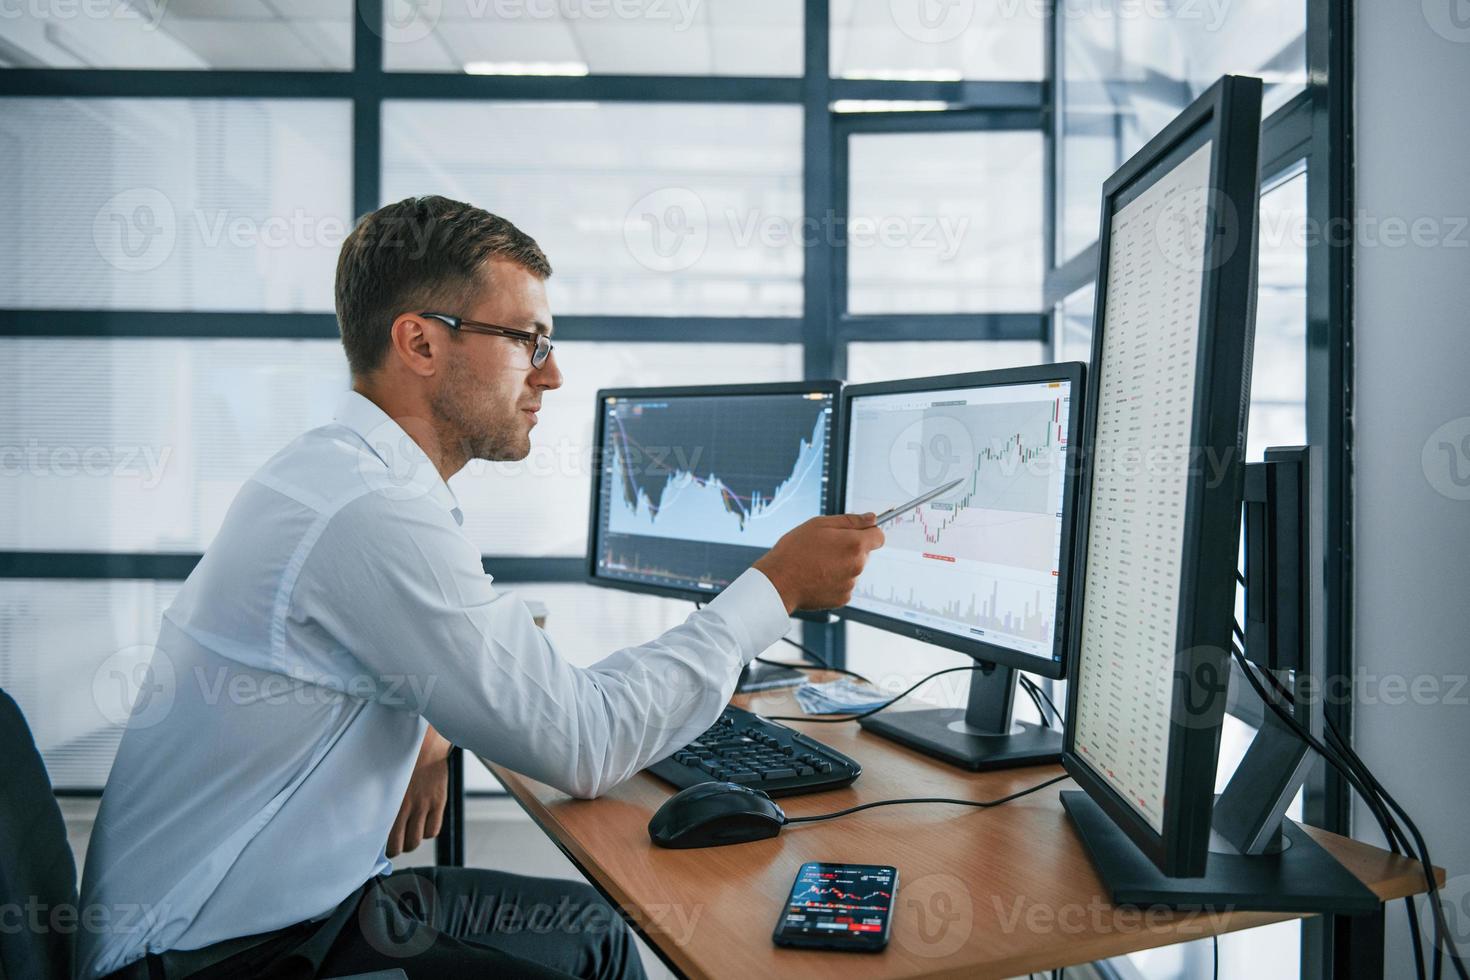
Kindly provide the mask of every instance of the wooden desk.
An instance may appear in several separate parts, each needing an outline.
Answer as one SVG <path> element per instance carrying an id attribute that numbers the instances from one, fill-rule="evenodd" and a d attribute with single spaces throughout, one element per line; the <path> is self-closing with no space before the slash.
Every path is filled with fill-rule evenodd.
<path id="1" fill-rule="evenodd" d="M 646 828 L 652 813 L 672 794 L 670 787 L 644 772 L 596 801 L 577 801 L 545 785 L 490 765 L 511 794 L 580 869 L 617 906 L 674 970 L 691 977 L 813 977 L 852 980 L 867 977 L 1012 977 L 1295 918 L 1267 913 L 1173 913 L 1112 907 L 1059 802 L 1060 791 L 1076 787 L 1069 780 L 990 811 L 930 804 L 880 808 L 822 823 L 788 827 L 775 839 L 709 849 L 663 850 L 650 843 Z M 884 953 L 872 955 L 782 949 L 769 939 L 797 868 L 804 861 L 892 864 L 900 876 L 891 943 Z M 1056 765 L 972 775 L 860 730 L 857 725 L 792 724 L 861 763 L 864 774 L 848 789 L 779 799 L 790 816 L 816 814 L 884 798 L 930 795 L 978 799 L 996 798 L 1058 774 Z M 1353 840 L 1313 829 L 1312 835 L 1386 901 L 1424 890 L 1418 864 Z M 800 714 L 788 690 L 737 697 L 735 703 L 764 714 Z"/>

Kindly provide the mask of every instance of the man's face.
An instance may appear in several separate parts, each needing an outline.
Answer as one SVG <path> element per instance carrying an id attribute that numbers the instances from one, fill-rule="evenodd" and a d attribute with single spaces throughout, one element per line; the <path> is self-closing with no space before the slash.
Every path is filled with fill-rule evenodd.
<path id="1" fill-rule="evenodd" d="M 559 387 L 562 382 L 554 351 L 538 370 L 531 363 L 535 343 L 514 338 L 462 331 L 448 349 L 450 356 L 431 399 L 436 418 L 445 429 L 442 437 L 455 440 L 469 457 L 497 461 L 525 459 L 530 449 L 530 434 L 545 391 Z M 486 267 L 487 285 L 476 302 L 468 309 L 445 311 L 473 321 L 530 332 L 551 334 L 552 320 L 542 280 L 510 261 L 491 260 Z"/>

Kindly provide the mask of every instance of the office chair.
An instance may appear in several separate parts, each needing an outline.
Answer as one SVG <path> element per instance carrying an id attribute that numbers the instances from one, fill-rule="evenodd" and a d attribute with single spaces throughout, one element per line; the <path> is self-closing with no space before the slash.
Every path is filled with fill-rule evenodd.
<path id="1" fill-rule="evenodd" d="M 47 910 L 78 907 L 76 863 L 67 840 L 63 817 L 25 717 L 9 694 L 0 689 L 0 749 L 6 757 L 0 768 L 0 907 L 24 910 L 31 906 Z M 0 977 L 40 977 L 71 978 L 74 967 L 74 933 L 70 930 L 0 929 Z M 340 980 L 407 980 L 406 973 L 398 969 L 364 974 Z"/>

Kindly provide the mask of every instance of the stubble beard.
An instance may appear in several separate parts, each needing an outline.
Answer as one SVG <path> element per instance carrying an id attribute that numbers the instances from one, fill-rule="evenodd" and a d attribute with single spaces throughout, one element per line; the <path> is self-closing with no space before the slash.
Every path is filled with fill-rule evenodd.
<path id="1" fill-rule="evenodd" d="M 511 408 L 509 417 L 496 417 L 494 406 L 476 395 L 480 389 L 471 377 L 463 362 L 451 360 L 445 380 L 430 400 L 441 445 L 463 456 L 465 460 L 514 461 L 526 458 L 530 449 L 529 435 L 523 427 L 519 409 Z"/>

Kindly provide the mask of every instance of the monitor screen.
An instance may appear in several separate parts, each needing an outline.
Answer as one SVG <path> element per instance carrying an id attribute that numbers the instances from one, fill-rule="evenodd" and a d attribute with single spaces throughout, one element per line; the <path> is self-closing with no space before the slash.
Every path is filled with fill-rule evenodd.
<path id="1" fill-rule="evenodd" d="M 689 596 L 712 596 L 735 579 L 792 527 L 830 510 L 831 493 L 829 452 L 832 442 L 838 384 L 821 382 L 802 385 L 754 385 L 741 388 L 634 389 L 599 393 L 598 472 L 594 490 L 591 567 L 593 581 L 659 593 Z"/>
<path id="2" fill-rule="evenodd" d="M 1077 754 L 1156 832 L 1162 835 L 1185 534 L 1186 498 L 1193 466 L 1194 411 L 1205 260 L 1204 243 L 1212 144 L 1206 140 L 1163 172 L 1111 216 L 1096 394 L 1087 548 L 1081 584 L 1085 598 L 1080 621 L 1074 742 Z"/>
<path id="3" fill-rule="evenodd" d="M 976 645 L 1061 663 L 1058 623 L 1064 597 L 1071 476 L 1068 462 L 1080 366 L 1021 369 L 1037 380 L 998 382 L 1019 372 L 968 376 L 970 384 L 946 385 L 954 379 L 894 383 L 849 389 L 843 508 L 850 512 L 882 511 L 961 477 L 955 490 L 884 525 L 886 546 L 871 554 L 848 609 L 924 631 L 913 634 L 979 655 L 985 651 Z M 996 378 L 996 383 L 974 383 L 978 377 Z"/>

